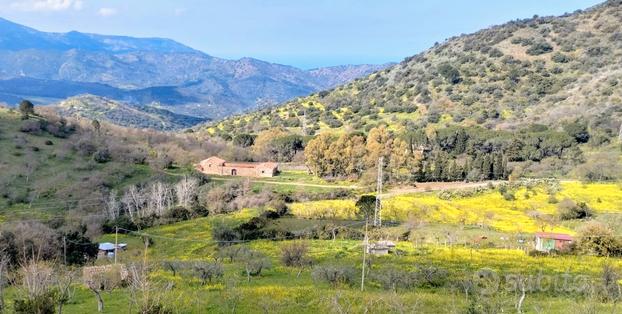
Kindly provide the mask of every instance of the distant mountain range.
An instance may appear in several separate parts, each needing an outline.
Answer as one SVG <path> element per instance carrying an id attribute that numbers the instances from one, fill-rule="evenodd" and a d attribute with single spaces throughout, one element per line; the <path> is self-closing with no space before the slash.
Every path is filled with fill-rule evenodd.
<path id="1" fill-rule="evenodd" d="M 169 39 L 97 35 L 77 32 L 61 33 L 43 32 L 0 18 L 0 100 L 12 104 L 23 98 L 29 98 L 40 103 L 54 103 L 68 97 L 87 93 L 125 102 L 132 105 L 142 106 L 153 103 L 178 113 L 209 118 L 217 118 L 256 107 L 274 104 L 296 97 L 331 88 L 384 68 L 390 65 L 354 65 L 305 70 L 250 58 L 228 60 L 214 57 Z"/>

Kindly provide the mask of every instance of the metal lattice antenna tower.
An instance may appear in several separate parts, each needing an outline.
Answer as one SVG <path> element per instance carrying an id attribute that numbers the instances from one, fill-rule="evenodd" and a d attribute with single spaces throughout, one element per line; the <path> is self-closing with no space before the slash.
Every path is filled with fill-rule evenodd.
<path id="1" fill-rule="evenodd" d="M 380 196 L 382 192 L 383 178 L 383 156 L 381 156 L 378 161 L 378 165 L 377 167 L 378 171 L 377 178 L 377 184 L 376 199 L 374 217 L 374 226 L 378 227 L 381 226 L 382 222 L 381 211 L 381 201 Z"/>

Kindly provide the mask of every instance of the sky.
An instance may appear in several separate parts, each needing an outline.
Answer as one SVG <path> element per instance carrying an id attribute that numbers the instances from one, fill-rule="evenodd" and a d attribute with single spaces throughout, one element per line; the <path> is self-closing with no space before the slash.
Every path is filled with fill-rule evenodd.
<path id="1" fill-rule="evenodd" d="M 600 2 L 596 0 L 525 0 L 515 1 L 493 0 L 282 0 L 177 0 L 173 1 L 155 0 L 0 0 L 0 17 L 44 31 L 65 32 L 74 30 L 102 34 L 170 38 L 214 56 L 231 59 L 250 57 L 307 69 L 324 66 L 347 64 L 398 62 L 452 36 L 473 32 L 483 28 L 520 18 L 561 14 L 587 8 Z"/>

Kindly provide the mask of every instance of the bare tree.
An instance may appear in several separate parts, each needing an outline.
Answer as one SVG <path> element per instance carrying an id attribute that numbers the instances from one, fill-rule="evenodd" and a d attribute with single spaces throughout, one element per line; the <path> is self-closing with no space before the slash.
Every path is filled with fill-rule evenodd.
<path id="1" fill-rule="evenodd" d="M 158 181 L 153 183 L 149 186 L 148 197 L 148 206 L 149 214 L 155 214 L 161 217 L 172 205 L 172 195 L 170 187 L 166 184 L 162 182 Z"/>
<path id="2" fill-rule="evenodd" d="M 29 260 L 20 268 L 21 282 L 21 293 L 27 297 L 21 300 L 16 300 L 16 305 L 17 311 L 36 312 L 53 311 L 54 301 L 51 296 L 51 291 L 54 284 L 54 271 L 50 264 L 39 262 L 35 260 Z"/>
<path id="3" fill-rule="evenodd" d="M 311 260 L 307 256 L 308 251 L 308 247 L 305 243 L 299 242 L 295 242 L 290 244 L 283 247 L 282 252 L 281 260 L 286 266 L 298 268 L 297 278 L 299 277 L 304 267 L 311 265 Z"/>
<path id="4" fill-rule="evenodd" d="M 195 276 L 199 278 L 201 282 L 201 285 L 205 285 L 209 282 L 210 284 L 214 279 L 221 278 L 224 274 L 224 269 L 221 263 L 217 262 L 202 262 L 200 261 L 195 263 L 193 267 L 195 274 Z"/>
<path id="5" fill-rule="evenodd" d="M 98 312 L 103 312 L 104 308 L 104 302 L 102 296 L 103 291 L 110 291 L 115 288 L 121 285 L 122 281 L 121 266 L 114 265 L 112 267 L 91 273 L 89 276 L 85 276 L 84 280 L 85 285 L 94 293 L 97 300 L 98 308 Z"/>
<path id="6" fill-rule="evenodd" d="M 76 277 L 76 273 L 69 269 L 60 269 L 62 270 L 57 270 L 56 274 L 55 283 L 57 292 L 56 296 L 56 300 L 58 304 L 58 313 L 62 314 L 64 305 L 72 299 L 75 291 L 73 284 Z"/>
<path id="7" fill-rule="evenodd" d="M 145 196 L 137 186 L 133 185 L 126 190 L 121 200 L 126 211 L 131 220 L 134 221 L 139 218 L 143 216 L 143 212 L 145 207 Z"/>
<path id="8" fill-rule="evenodd" d="M 186 208 L 190 207 L 195 200 L 196 199 L 199 185 L 199 181 L 195 178 L 186 176 L 178 182 L 175 186 L 175 192 L 177 199 L 177 204 Z"/>
<path id="9" fill-rule="evenodd" d="M 249 250 L 246 254 L 244 258 L 244 269 L 246 273 L 247 277 L 247 281 L 250 282 L 252 276 L 259 276 L 264 269 L 268 269 L 271 267 L 271 263 L 269 259 L 263 254 L 261 252 Z"/>
<path id="10" fill-rule="evenodd" d="M 106 212 L 108 216 L 109 219 L 113 220 L 119 217 L 121 206 L 120 202 L 118 199 L 118 194 L 117 190 L 112 190 L 109 195 L 105 205 L 106 205 Z"/>
<path id="11" fill-rule="evenodd" d="M 0 313 L 4 312 L 5 307 L 4 296 L 4 288 L 7 283 L 7 270 L 9 265 L 10 259 L 4 252 L 1 252 L 0 255 Z"/>

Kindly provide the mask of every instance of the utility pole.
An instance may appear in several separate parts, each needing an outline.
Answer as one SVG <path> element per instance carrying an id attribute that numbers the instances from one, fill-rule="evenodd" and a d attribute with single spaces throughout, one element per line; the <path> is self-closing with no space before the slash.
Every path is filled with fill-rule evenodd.
<path id="1" fill-rule="evenodd" d="M 618 140 L 622 142 L 622 123 L 621 122 L 618 138 L 620 139 Z"/>
<path id="2" fill-rule="evenodd" d="M 302 127 L 303 135 L 307 135 L 307 126 L 306 111 L 306 107 L 305 109 L 303 105 Z"/>
<path id="3" fill-rule="evenodd" d="M 63 253 L 64 261 L 64 265 L 67 265 L 67 251 L 66 240 L 66 236 L 63 236 Z"/>
<path id="4" fill-rule="evenodd" d="M 378 161 L 377 172 L 378 170 L 377 177 L 377 182 L 376 201 L 374 215 L 374 226 L 377 227 L 381 226 L 382 222 L 381 211 L 381 203 L 380 194 L 382 193 L 383 177 L 383 161 L 384 157 L 382 155 Z"/>
<path id="5" fill-rule="evenodd" d="M 366 260 L 366 256 L 368 248 L 368 236 L 367 238 L 368 222 L 369 218 L 365 216 L 365 231 L 363 243 L 363 257 L 361 283 L 361 291 L 364 291 L 365 274 Z"/>
<path id="6" fill-rule="evenodd" d="M 114 264 L 117 264 L 117 257 L 118 249 L 117 251 L 118 245 L 118 226 L 115 226 L 115 239 L 114 256 Z"/>

